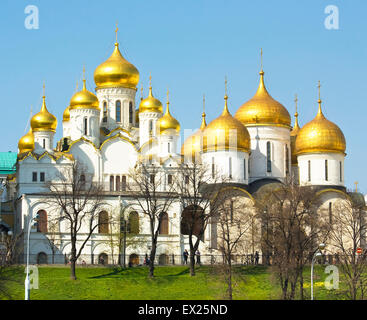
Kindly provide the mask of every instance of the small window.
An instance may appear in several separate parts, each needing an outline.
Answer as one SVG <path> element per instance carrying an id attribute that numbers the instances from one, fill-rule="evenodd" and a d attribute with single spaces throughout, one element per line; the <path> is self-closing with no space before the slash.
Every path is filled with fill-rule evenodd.
<path id="1" fill-rule="evenodd" d="M 116 122 L 121 122 L 121 103 L 118 99 L 118 101 L 116 101 Z"/>
<path id="2" fill-rule="evenodd" d="M 105 211 L 103 211 L 99 213 L 98 218 L 98 233 L 106 234 L 109 233 L 109 217 L 107 212 Z"/>
<path id="3" fill-rule="evenodd" d="M 310 183 L 311 179 L 311 162 L 309 159 L 308 164 L 308 180 Z"/>
<path id="4" fill-rule="evenodd" d="M 149 132 L 151 136 L 153 132 L 153 121 L 151 120 L 149 120 Z"/>
<path id="5" fill-rule="evenodd" d="M 232 179 L 232 159 L 230 156 L 229 161 L 229 179 Z"/>
<path id="6" fill-rule="evenodd" d="M 171 174 L 168 174 L 168 184 L 172 184 L 173 180 L 173 178 Z"/>
<path id="7" fill-rule="evenodd" d="M 170 143 L 168 141 L 168 153 L 170 153 L 171 152 Z"/>
<path id="8" fill-rule="evenodd" d="M 267 143 L 267 172 L 271 172 L 272 171 L 271 166 L 271 145 L 269 141 Z"/>
<path id="9" fill-rule="evenodd" d="M 114 191 L 114 176 L 111 175 L 110 178 L 110 191 Z"/>
<path id="10" fill-rule="evenodd" d="M 80 176 L 80 190 L 83 191 L 85 190 L 85 180 L 86 182 L 85 176 L 86 175 L 82 174 Z"/>
<path id="11" fill-rule="evenodd" d="M 331 225 L 333 221 L 332 212 L 332 202 L 329 202 L 329 222 Z"/>
<path id="12" fill-rule="evenodd" d="M 120 176 L 116 176 L 116 182 L 115 189 L 116 191 L 120 191 Z"/>
<path id="13" fill-rule="evenodd" d="M 86 118 L 84 118 L 84 135 L 88 135 L 88 119 Z"/>
<path id="14" fill-rule="evenodd" d="M 45 172 L 40 172 L 40 181 L 43 182 L 45 181 Z"/>
<path id="15" fill-rule="evenodd" d="M 43 148 L 45 149 L 46 144 L 46 140 L 44 138 L 43 140 Z"/>
<path id="16" fill-rule="evenodd" d="M 102 120 L 105 124 L 107 121 L 107 103 L 105 100 L 103 103 L 103 120 Z"/>
<path id="17" fill-rule="evenodd" d="M 159 234 L 167 234 L 169 233 L 168 222 L 169 221 L 168 218 L 168 214 L 164 212 L 165 213 L 161 213 L 161 222 L 159 230 Z"/>
<path id="18" fill-rule="evenodd" d="M 328 181 L 328 160 L 325 160 L 325 180 Z"/>
<path id="19" fill-rule="evenodd" d="M 245 181 L 247 177 L 247 173 L 246 169 L 247 171 L 246 164 L 246 159 L 244 159 L 243 164 L 244 168 L 243 166 L 244 174 L 244 179 Z"/>
<path id="20" fill-rule="evenodd" d="M 133 122 L 133 106 L 131 100 L 129 103 L 129 123 L 132 124 Z"/>
<path id="21" fill-rule="evenodd" d="M 40 210 L 36 213 L 38 214 L 37 227 L 37 232 L 46 233 L 48 232 L 47 219 L 47 214 L 45 210 Z"/>
<path id="22" fill-rule="evenodd" d="M 126 176 L 122 176 L 121 179 L 121 191 L 126 191 Z"/>
<path id="23" fill-rule="evenodd" d="M 32 180 L 33 182 L 37 182 L 37 172 L 32 172 Z"/>
<path id="24" fill-rule="evenodd" d="M 156 175 L 152 174 L 150 176 L 150 183 L 153 184 L 155 183 L 155 176 Z"/>
<path id="25" fill-rule="evenodd" d="M 289 150 L 288 145 L 285 145 L 285 152 L 286 154 L 285 161 L 286 175 L 290 174 L 289 173 Z"/>

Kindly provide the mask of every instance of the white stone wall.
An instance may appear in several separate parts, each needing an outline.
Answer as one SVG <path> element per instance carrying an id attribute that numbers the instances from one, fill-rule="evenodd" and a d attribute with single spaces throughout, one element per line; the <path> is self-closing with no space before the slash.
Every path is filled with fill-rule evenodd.
<path id="1" fill-rule="evenodd" d="M 299 180 L 301 185 L 331 185 L 344 186 L 344 155 L 339 153 L 316 153 L 312 154 L 306 154 L 297 156 L 298 161 L 299 171 Z M 326 180 L 325 164 L 325 160 L 329 161 L 328 162 L 328 179 Z M 309 180 L 309 160 L 310 162 L 310 167 L 311 171 Z M 340 173 L 340 162 L 341 164 L 341 176 Z"/>
<path id="2" fill-rule="evenodd" d="M 289 173 L 291 170 L 291 159 L 290 136 L 290 129 L 284 127 L 262 126 L 247 126 L 251 139 L 250 171 L 250 183 L 256 180 L 266 178 L 273 178 L 283 180 L 286 176 L 286 146 L 287 146 L 289 155 L 288 160 Z M 267 172 L 267 142 L 270 142 L 271 150 L 271 172 Z"/>
<path id="3" fill-rule="evenodd" d="M 147 142 L 148 142 L 151 137 L 156 137 L 158 133 L 157 130 L 157 123 L 158 119 L 162 117 L 162 113 L 156 112 L 141 112 L 143 113 L 139 113 L 139 129 L 140 143 L 140 147 Z M 152 129 L 151 131 L 150 128 L 151 125 Z M 150 125 L 150 121 L 152 124 Z"/>
<path id="4" fill-rule="evenodd" d="M 53 141 L 54 135 L 55 133 L 51 131 L 35 131 L 33 132 L 35 144 L 35 151 L 42 151 L 47 150 L 45 151 L 51 152 L 53 148 Z"/>
<path id="5" fill-rule="evenodd" d="M 100 111 L 95 109 L 86 109 L 70 109 L 70 136 L 72 141 L 78 140 L 83 137 L 91 141 L 98 146 L 99 144 L 100 129 L 99 124 Z M 87 121 L 87 131 L 85 135 L 85 118 Z"/>

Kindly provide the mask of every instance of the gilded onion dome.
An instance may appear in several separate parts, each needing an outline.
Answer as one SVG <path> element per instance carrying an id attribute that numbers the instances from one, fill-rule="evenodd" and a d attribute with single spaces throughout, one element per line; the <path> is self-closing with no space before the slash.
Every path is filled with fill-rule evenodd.
<path id="1" fill-rule="evenodd" d="M 202 148 L 202 138 L 203 132 L 206 126 L 207 126 L 205 119 L 206 115 L 204 111 L 202 114 L 202 122 L 200 128 L 193 134 L 187 138 L 181 148 L 181 154 L 185 156 L 186 157 L 192 157 L 192 159 L 195 159 L 195 155 L 201 152 Z"/>
<path id="2" fill-rule="evenodd" d="M 245 152 L 250 152 L 250 136 L 248 131 L 244 125 L 238 120 L 231 115 L 228 110 L 227 102 L 228 96 L 224 95 L 225 103 L 224 109 L 221 115 L 217 118 L 212 121 L 205 129 L 203 133 L 203 152 L 218 151 L 231 150 L 235 150 Z"/>
<path id="3" fill-rule="evenodd" d="M 29 152 L 34 150 L 34 137 L 31 127 L 29 131 L 29 132 L 20 139 L 18 143 L 19 154 L 26 153 L 24 152 Z"/>
<path id="4" fill-rule="evenodd" d="M 300 129 L 296 139 L 295 146 L 297 155 L 308 153 L 340 153 L 345 154 L 346 147 L 346 143 L 344 135 L 340 128 L 332 122 L 326 119 L 322 111 L 321 104 L 321 99 L 318 100 L 319 105 L 318 112 L 315 118 Z"/>
<path id="5" fill-rule="evenodd" d="M 163 134 L 168 130 L 173 130 L 179 133 L 180 129 L 180 125 L 178 121 L 170 114 L 169 106 L 168 91 L 167 92 L 167 106 L 165 114 L 158 120 L 157 125 L 159 129 L 159 133 L 162 134 Z"/>
<path id="6" fill-rule="evenodd" d="M 45 101 L 45 96 L 42 97 L 43 101 L 41 111 L 34 115 L 31 120 L 31 127 L 33 132 L 42 131 L 51 131 L 55 132 L 56 130 L 57 124 L 57 120 L 55 116 L 50 113 L 47 109 Z"/>
<path id="7" fill-rule="evenodd" d="M 161 102 L 153 96 L 152 91 L 152 86 L 150 85 L 149 89 L 149 93 L 147 98 L 141 100 L 141 102 L 139 106 L 139 113 L 148 112 L 154 112 L 163 113 L 163 107 Z"/>
<path id="8" fill-rule="evenodd" d="M 293 128 L 290 134 L 291 153 L 291 161 L 292 165 L 294 165 L 298 163 L 297 158 L 296 150 L 295 146 L 295 142 L 298 134 L 301 128 L 300 127 L 298 123 L 298 118 L 297 105 L 298 99 L 296 95 L 295 102 L 296 106 L 295 119 L 295 123 Z"/>
<path id="9" fill-rule="evenodd" d="M 64 110 L 63 115 L 63 121 L 66 122 L 70 120 L 70 106 L 69 106 Z"/>
<path id="10" fill-rule="evenodd" d="M 119 45 L 116 41 L 114 50 L 111 56 L 104 62 L 97 67 L 94 73 L 94 80 L 96 84 L 97 88 L 102 88 L 119 87 L 136 89 L 136 87 L 139 81 L 139 73 L 136 67 L 125 59 L 122 55 L 119 49 Z"/>
<path id="11" fill-rule="evenodd" d="M 91 92 L 86 89 L 86 81 L 87 80 L 83 79 L 83 87 L 81 91 L 75 93 L 72 97 L 70 101 L 69 111 L 73 109 L 93 109 L 100 110 L 98 98 Z"/>
<path id="12" fill-rule="evenodd" d="M 273 126 L 280 126 L 289 128 L 291 124 L 291 119 L 289 114 L 286 108 L 280 103 L 271 97 L 266 88 L 264 82 L 264 72 L 265 71 L 261 70 L 260 75 L 260 81 L 258 89 L 253 98 L 248 101 L 241 106 L 237 111 L 234 117 L 240 121 L 243 125 L 250 126 L 266 125 Z"/>

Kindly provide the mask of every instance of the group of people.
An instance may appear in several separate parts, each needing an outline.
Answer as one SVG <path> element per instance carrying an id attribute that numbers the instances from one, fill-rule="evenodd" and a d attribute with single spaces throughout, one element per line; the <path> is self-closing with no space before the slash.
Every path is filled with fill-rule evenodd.
<path id="1" fill-rule="evenodd" d="M 195 254 L 196 258 L 196 263 L 199 265 L 201 265 L 201 255 L 199 250 L 197 250 Z M 187 249 L 185 249 L 183 253 L 184 263 L 185 264 L 189 263 L 188 262 L 189 253 Z M 194 262 L 195 264 L 195 260 L 194 258 Z"/>

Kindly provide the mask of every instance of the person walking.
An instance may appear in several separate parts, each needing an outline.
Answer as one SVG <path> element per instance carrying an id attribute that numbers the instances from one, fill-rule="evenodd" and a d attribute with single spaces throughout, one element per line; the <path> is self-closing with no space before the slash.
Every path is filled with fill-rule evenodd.
<path id="1" fill-rule="evenodd" d="M 184 260 L 184 264 L 187 264 L 188 260 L 188 254 L 189 256 L 187 249 L 185 249 L 183 253 Z"/>
<path id="2" fill-rule="evenodd" d="M 201 266 L 201 261 L 200 252 L 198 249 L 196 252 L 197 264 Z"/>

